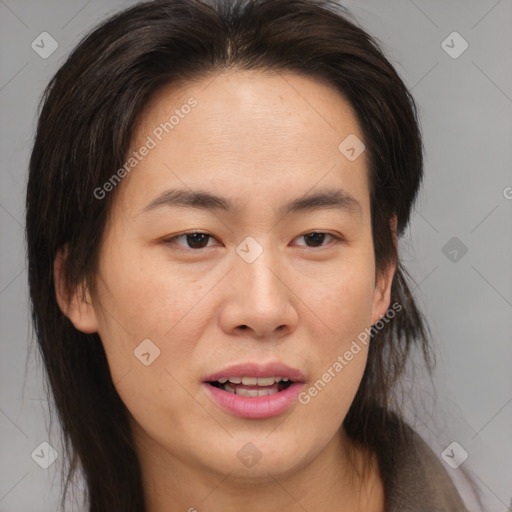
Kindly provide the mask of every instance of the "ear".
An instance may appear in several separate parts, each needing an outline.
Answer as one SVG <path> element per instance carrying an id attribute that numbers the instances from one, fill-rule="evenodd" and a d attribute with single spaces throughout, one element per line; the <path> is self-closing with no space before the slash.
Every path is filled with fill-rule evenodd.
<path id="1" fill-rule="evenodd" d="M 59 249 L 54 261 L 54 284 L 56 292 L 56 298 L 59 306 L 62 311 L 70 320 L 77 329 L 85 333 L 93 333 L 98 331 L 98 325 L 96 315 L 89 292 L 85 284 L 80 285 L 70 294 L 67 289 L 63 270 L 69 249 L 66 245 L 63 249 Z"/>
<path id="2" fill-rule="evenodd" d="M 392 261 L 388 265 L 386 269 L 377 276 L 376 284 L 374 293 L 371 325 L 375 324 L 387 311 L 390 305 L 391 297 L 391 287 L 396 268 L 396 261 Z M 397 218 L 395 214 L 390 220 L 390 227 L 392 234 L 395 250 L 397 250 Z"/>

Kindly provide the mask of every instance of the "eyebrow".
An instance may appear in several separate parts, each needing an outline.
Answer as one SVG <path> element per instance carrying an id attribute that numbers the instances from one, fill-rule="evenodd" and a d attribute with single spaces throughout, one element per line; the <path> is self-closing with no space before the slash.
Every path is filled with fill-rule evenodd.
<path id="1" fill-rule="evenodd" d="M 309 193 L 285 203 L 275 211 L 278 216 L 283 216 L 293 213 L 318 209 L 335 209 L 362 217 L 362 208 L 360 203 L 349 193 L 341 189 L 325 189 L 313 193 Z M 145 213 L 163 207 L 187 207 L 208 210 L 219 210 L 229 212 L 239 212 L 230 199 L 199 190 L 170 189 L 160 194 L 140 212 Z"/>

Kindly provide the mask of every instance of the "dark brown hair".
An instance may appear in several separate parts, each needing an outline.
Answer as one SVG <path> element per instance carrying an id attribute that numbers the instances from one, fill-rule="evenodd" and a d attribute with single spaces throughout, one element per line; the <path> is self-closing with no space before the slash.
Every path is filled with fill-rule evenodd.
<path id="1" fill-rule="evenodd" d="M 44 94 L 31 158 L 26 203 L 26 230 L 29 284 L 35 333 L 63 433 L 69 467 L 61 504 L 77 468 L 85 475 L 90 512 L 143 512 L 145 508 L 140 466 L 132 444 L 127 409 L 116 392 L 99 335 L 79 332 L 62 312 L 56 301 L 53 266 L 58 249 L 67 248 L 64 277 L 71 291 L 85 282 L 93 286 L 102 234 L 116 191 L 99 200 L 93 194 L 124 164 L 138 120 L 148 101 L 164 85 L 198 79 L 229 69 L 295 72 L 334 86 L 353 105 L 362 131 L 368 159 L 372 226 L 377 273 L 398 257 L 388 221 L 396 213 L 399 237 L 405 232 L 422 177 L 422 145 L 415 104 L 404 84 L 375 41 L 351 19 L 347 10 L 328 0 L 270 0 L 236 1 L 165 0 L 138 4 L 106 20 L 81 41 L 50 82 Z M 408 287 L 405 271 L 399 261 L 392 285 L 391 302 L 400 304 L 403 309 L 381 329 L 372 332 L 368 361 L 360 387 L 343 424 L 348 435 L 363 446 L 389 448 L 394 441 L 386 434 L 385 423 L 390 406 L 391 391 L 404 366 L 411 347 L 416 343 L 429 361 L 428 329 Z"/>

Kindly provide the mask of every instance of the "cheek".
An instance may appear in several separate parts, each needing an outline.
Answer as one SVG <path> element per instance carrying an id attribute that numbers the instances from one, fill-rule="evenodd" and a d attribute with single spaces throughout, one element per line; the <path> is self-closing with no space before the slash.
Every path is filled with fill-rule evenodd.
<path id="1" fill-rule="evenodd" d="M 329 277 L 325 275 L 315 281 L 315 286 L 304 287 L 303 292 L 309 307 L 318 317 L 316 323 L 319 327 L 317 335 L 312 337 L 313 345 L 308 356 L 314 369 L 314 375 L 305 391 L 301 403 L 319 415 L 334 428 L 342 422 L 352 402 L 363 375 L 368 355 L 368 334 L 371 323 L 372 303 L 374 288 L 374 273 L 373 260 L 366 251 L 359 254 L 337 270 L 331 269 Z"/>
<path id="2" fill-rule="evenodd" d="M 104 260 L 104 274 L 108 276 L 108 292 L 107 299 L 111 301 L 123 320 L 124 327 L 139 337 L 152 334 L 158 338 L 162 337 L 186 316 L 188 312 L 200 298 L 208 288 L 208 278 L 201 278 L 199 283 L 199 274 L 195 275 L 186 268 L 166 260 L 165 253 L 157 248 L 132 248 L 128 243 L 124 249 L 119 243 L 119 249 Z"/>
<path id="3" fill-rule="evenodd" d="M 317 337 L 312 337 L 313 343 L 309 350 L 308 358 L 314 371 L 299 399 L 300 405 L 306 408 L 308 418 L 319 418 L 326 438 L 334 434 L 343 422 L 352 403 L 363 376 L 367 360 L 371 307 L 369 286 L 347 286 L 355 283 L 350 278 L 345 284 L 336 288 L 337 294 L 326 296 L 326 306 L 323 310 L 325 322 L 330 327 Z"/>
<path id="4" fill-rule="evenodd" d="M 216 283 L 213 276 L 200 279 L 178 268 L 156 261 L 151 264 L 140 257 L 121 250 L 104 259 L 102 275 L 109 277 L 99 281 L 99 289 L 101 306 L 97 308 L 100 319 L 99 334 L 102 340 L 114 381 L 123 377 L 128 371 L 143 383 L 155 379 L 155 373 L 146 371 L 146 367 L 140 359 L 141 354 L 150 353 L 149 359 L 155 361 L 150 367 L 175 368 L 186 368 L 206 322 L 209 317 L 207 293 Z"/>
<path id="5" fill-rule="evenodd" d="M 187 415 L 182 411 L 190 411 L 196 403 L 186 391 L 197 344 L 209 316 L 207 300 L 200 300 L 215 283 L 213 276 L 200 282 L 182 272 L 170 271 L 170 266 L 134 264 L 135 259 L 127 258 L 117 266 L 106 260 L 105 271 L 108 267 L 108 292 L 104 286 L 102 296 L 103 312 L 99 333 L 104 347 L 113 381 L 119 396 L 138 424 L 142 425 L 156 437 L 162 434 L 160 424 L 152 419 L 171 424 L 177 438 L 185 438 L 187 430 Z"/>
<path id="6" fill-rule="evenodd" d="M 352 255 L 340 264 L 333 264 L 330 268 L 326 268 L 302 285 L 300 291 L 301 298 L 315 316 L 324 324 L 325 328 L 323 339 L 328 341 L 327 345 L 330 349 L 341 349 L 343 344 L 355 337 L 363 330 L 370 325 L 371 319 L 374 289 L 375 288 L 373 258 L 368 256 L 368 252 L 358 250 L 357 254 Z M 326 346 L 323 342 L 321 346 Z"/>

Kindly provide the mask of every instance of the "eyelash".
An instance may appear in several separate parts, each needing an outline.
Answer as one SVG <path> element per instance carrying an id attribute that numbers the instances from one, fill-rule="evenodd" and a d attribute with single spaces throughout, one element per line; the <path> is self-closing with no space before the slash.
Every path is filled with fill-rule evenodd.
<path id="1" fill-rule="evenodd" d="M 193 232 L 183 233 L 164 240 L 165 243 L 178 245 L 185 250 L 189 249 L 193 251 L 197 252 L 203 249 L 207 249 L 209 246 L 199 248 L 185 247 L 180 244 L 176 243 L 175 240 L 184 237 L 197 234 L 204 235 L 209 238 L 207 242 L 209 242 L 212 237 L 214 236 L 204 232 L 194 231 Z M 336 242 L 340 242 L 344 241 L 343 237 L 329 233 L 320 231 L 312 231 L 298 236 L 297 238 L 305 237 L 310 235 L 317 234 L 321 234 L 333 238 Z M 322 245 L 316 247 L 305 246 L 303 247 L 315 249 L 318 248 L 326 247 L 329 245 Z"/>

